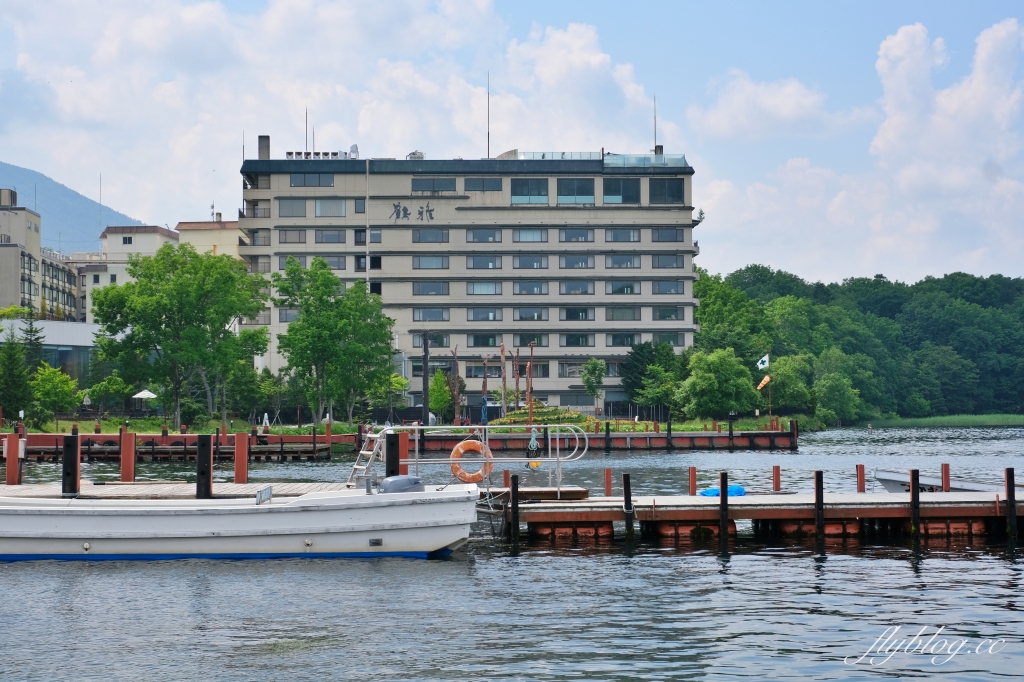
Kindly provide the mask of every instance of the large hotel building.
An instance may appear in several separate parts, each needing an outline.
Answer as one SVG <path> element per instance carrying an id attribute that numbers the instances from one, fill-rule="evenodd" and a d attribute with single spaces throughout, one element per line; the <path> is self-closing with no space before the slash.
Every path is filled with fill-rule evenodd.
<path id="1" fill-rule="evenodd" d="M 693 285 L 697 244 L 693 239 L 692 169 L 681 154 L 622 155 L 606 153 L 508 152 L 490 160 L 428 160 L 415 151 L 405 159 L 358 159 L 358 152 L 286 152 L 284 159 L 271 159 L 269 136 L 260 137 L 258 159 L 245 160 L 241 168 L 244 206 L 239 212 L 239 228 L 250 242 L 238 250 L 253 272 L 281 272 L 289 255 L 304 263 L 322 256 L 346 283 L 368 278 L 371 292 L 382 296 L 386 314 L 396 320 L 394 334 L 404 377 L 422 377 L 422 337 L 430 338 L 430 371 L 454 369 L 453 351 L 457 349 L 459 372 L 466 381 L 469 405 L 479 405 L 486 355 L 492 356 L 487 367 L 490 392 L 500 387 L 500 346 L 505 346 L 510 389 L 516 350 L 523 375 L 533 341 L 535 396 L 546 403 L 590 410 L 603 408 L 584 392 L 579 371 L 591 356 L 607 360 L 606 404 L 626 400 L 618 379 L 620 365 L 634 343 L 662 340 L 680 348 L 692 344 L 695 331 Z M 268 325 L 272 344 L 264 363 L 274 372 L 284 366 L 275 335 L 285 332 L 294 311 L 274 306 L 248 324 Z M 413 380 L 410 388 L 413 404 L 421 404 L 420 380 Z"/>

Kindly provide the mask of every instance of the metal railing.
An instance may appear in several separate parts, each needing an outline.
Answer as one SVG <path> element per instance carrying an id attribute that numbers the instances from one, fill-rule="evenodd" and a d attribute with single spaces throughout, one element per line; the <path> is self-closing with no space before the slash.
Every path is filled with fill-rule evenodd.
<path id="1" fill-rule="evenodd" d="M 240 208 L 238 211 L 238 218 L 270 218 L 270 207 L 260 207 L 250 207 Z"/>

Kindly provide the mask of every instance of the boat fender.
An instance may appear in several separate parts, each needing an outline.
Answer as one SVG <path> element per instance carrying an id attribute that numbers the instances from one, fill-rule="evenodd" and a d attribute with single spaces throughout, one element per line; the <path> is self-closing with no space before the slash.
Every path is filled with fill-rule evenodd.
<path id="1" fill-rule="evenodd" d="M 457 461 L 451 461 L 451 470 L 454 476 L 465 483 L 478 483 L 491 474 L 493 467 L 493 462 L 485 461 L 481 469 L 473 473 L 466 472 Z M 473 452 L 480 453 L 485 460 L 492 460 L 491 450 L 483 442 L 472 440 L 465 440 L 456 445 L 451 454 L 451 460 L 458 460 L 467 452 Z"/>
<path id="2" fill-rule="evenodd" d="M 413 475 L 398 475 L 384 478 L 381 484 L 381 490 L 382 494 L 393 493 L 424 492 L 425 488 L 421 478 Z"/>

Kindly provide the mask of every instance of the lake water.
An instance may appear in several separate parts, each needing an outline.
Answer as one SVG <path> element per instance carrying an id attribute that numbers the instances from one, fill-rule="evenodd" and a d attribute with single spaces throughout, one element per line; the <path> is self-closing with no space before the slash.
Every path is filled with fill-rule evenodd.
<path id="1" fill-rule="evenodd" d="M 743 533 L 723 555 L 715 548 L 616 543 L 604 546 L 528 545 L 515 555 L 482 522 L 467 547 L 446 560 L 319 560 L 86 563 L 34 562 L 0 564 L 1 679 L 217 679 L 643 679 L 813 679 L 946 676 L 956 680 L 1020 677 L 1024 659 L 1023 554 L 1003 544 L 930 542 L 919 547 L 834 541 L 819 555 L 810 541 L 766 544 Z M 810 492 L 814 469 L 824 469 L 826 491 L 855 490 L 855 465 L 938 473 L 941 462 L 951 463 L 953 476 L 999 483 L 1007 465 L 1024 472 L 1024 429 L 881 429 L 804 434 L 799 452 L 596 452 L 566 468 L 564 482 L 602 488 L 604 467 L 631 473 L 634 494 L 683 492 L 689 465 L 699 467 L 701 488 L 714 483 L 721 469 L 752 491 L 770 490 L 772 464 L 782 465 L 784 490 Z M 350 463 L 253 464 L 252 480 L 342 480 Z M 888 648 L 922 631 L 930 653 L 885 653 L 856 662 L 889 627 L 901 626 Z M 185 477 L 188 467 L 140 464 L 139 478 Z M 57 466 L 27 464 L 25 482 L 60 479 Z M 115 478 L 114 465 L 83 465 L 85 478 Z M 548 472 L 523 472 L 524 483 L 547 484 Z M 446 469 L 423 466 L 427 480 L 447 481 Z M 218 476 L 230 481 L 230 468 L 219 464 Z"/>

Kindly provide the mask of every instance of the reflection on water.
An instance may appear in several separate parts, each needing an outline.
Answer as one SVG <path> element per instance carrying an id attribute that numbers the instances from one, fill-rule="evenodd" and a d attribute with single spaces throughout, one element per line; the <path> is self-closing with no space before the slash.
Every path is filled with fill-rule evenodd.
<path id="1" fill-rule="evenodd" d="M 0 679 L 302 679 L 656 679 L 736 678 L 787 679 L 874 678 L 947 673 L 957 680 L 1017 676 L 1024 660 L 1020 551 L 998 545 L 934 539 L 917 545 L 877 545 L 861 539 L 827 540 L 822 554 L 812 541 L 763 542 L 744 535 L 721 554 L 717 544 L 524 544 L 516 553 L 492 538 L 486 521 L 476 524 L 472 543 L 447 561 L 378 560 L 183 561 L 98 564 L 39 562 L 0 565 L 0 622 L 9 636 L 0 663 Z M 722 470 L 753 491 L 770 488 L 772 464 L 782 465 L 785 489 L 810 492 L 812 471 L 823 468 L 828 490 L 853 491 L 856 466 L 933 471 L 949 461 L 955 474 L 999 483 L 1004 466 L 1024 467 L 1024 431 L 1013 429 L 946 429 L 938 430 L 846 430 L 804 436 L 800 452 L 740 453 L 597 452 L 566 468 L 565 482 L 600 488 L 605 466 L 631 474 L 636 494 L 684 491 L 687 466 L 698 466 L 703 488 Z M 878 666 L 844 664 L 843 657 L 858 658 L 890 625 L 946 627 L 945 635 L 976 643 L 985 637 L 1010 640 L 998 654 L 961 654 L 941 667 L 926 656 L 901 654 Z M 351 463 L 254 464 L 255 480 L 343 480 Z M 184 478 L 189 466 L 141 464 L 140 478 Z M 58 480 L 57 466 L 28 464 L 26 480 Z M 116 465 L 94 464 L 83 467 L 87 478 L 116 477 Z M 447 470 L 437 466 L 421 471 L 431 481 L 447 481 Z M 520 473 L 546 485 L 548 472 Z M 230 480 L 230 465 L 221 465 L 222 480 Z"/>

